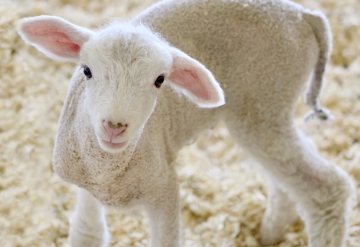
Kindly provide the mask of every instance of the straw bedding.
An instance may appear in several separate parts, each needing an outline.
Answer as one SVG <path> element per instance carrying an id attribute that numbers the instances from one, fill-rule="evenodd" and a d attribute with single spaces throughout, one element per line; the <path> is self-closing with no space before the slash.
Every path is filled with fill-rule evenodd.
<path id="1" fill-rule="evenodd" d="M 16 22 L 20 17 L 48 14 L 60 16 L 85 27 L 94 27 L 111 17 L 131 18 L 156 0 L 81 0 L 77 1 L 63 0 L 40 1 L 0 0 L 0 246 L 5 247 L 63 247 L 67 246 L 68 218 L 74 209 L 76 188 L 59 180 L 52 170 L 51 158 L 57 122 L 74 65 L 51 61 L 21 40 L 15 30 Z M 185 246 L 259 246 L 259 224 L 266 205 L 266 184 L 260 173 L 254 168 L 255 164 L 233 142 L 222 123 L 213 130 L 207 131 L 193 144 L 184 148 L 176 162 L 181 188 L 182 212 Z M 359 183 L 360 179 L 360 73 L 360 3 L 356 0 L 298 0 L 306 7 L 323 11 L 330 18 L 334 41 L 332 59 L 326 75 L 327 83 L 321 95 L 321 103 L 331 110 L 335 118 L 331 121 L 323 123 L 314 120 L 304 123 L 302 117 L 308 110 L 300 98 L 296 114 L 297 122 L 318 147 L 324 157 L 342 167 L 352 175 L 360 193 Z M 125 212 L 109 208 L 108 223 L 112 236 L 110 246 L 149 246 L 148 219 L 140 207 Z M 279 246 L 306 246 L 307 241 L 303 225 L 300 221 L 290 227 L 284 240 Z M 352 214 L 348 246 L 360 246 L 360 208 L 356 206 Z"/>

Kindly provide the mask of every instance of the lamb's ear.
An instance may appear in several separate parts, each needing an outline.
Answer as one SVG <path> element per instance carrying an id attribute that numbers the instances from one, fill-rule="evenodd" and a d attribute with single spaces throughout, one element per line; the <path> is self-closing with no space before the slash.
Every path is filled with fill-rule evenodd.
<path id="1" fill-rule="evenodd" d="M 52 59 L 77 63 L 79 59 L 79 53 L 82 46 L 91 36 L 93 32 L 87 29 L 75 25 L 59 17 L 51 16 L 47 16 L 42 16 L 26 18 L 21 19 L 18 32 L 24 40 L 34 46 L 39 50 Z"/>
<path id="2" fill-rule="evenodd" d="M 170 85 L 175 91 L 178 91 L 185 95 L 187 98 L 196 104 L 200 107 L 208 108 L 220 106 L 225 103 L 224 94 L 219 84 L 214 77 L 210 71 L 203 65 L 199 62 L 193 59 L 181 51 L 177 49 L 170 47 L 173 59 L 172 71 L 169 77 Z"/>

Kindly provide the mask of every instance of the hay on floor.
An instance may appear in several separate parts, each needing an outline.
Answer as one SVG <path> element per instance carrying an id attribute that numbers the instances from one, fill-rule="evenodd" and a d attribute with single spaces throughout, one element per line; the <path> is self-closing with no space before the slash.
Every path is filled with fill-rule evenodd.
<path id="1" fill-rule="evenodd" d="M 71 1 L 67 0 L 27 0 L 1 0 L 0 5 L 0 247 L 67 247 L 68 219 L 75 205 L 75 187 L 62 181 L 54 175 L 51 166 L 52 150 L 60 112 L 74 65 L 54 62 L 23 42 L 15 31 L 16 21 L 23 17 L 44 14 L 58 15 L 81 26 L 94 27 L 112 17 L 131 18 L 156 0 L 106 0 L 102 1 L 90 0 Z M 254 164 L 232 141 L 224 125 L 220 124 L 212 131 L 207 131 L 193 144 L 182 150 L 176 163 L 181 185 L 182 212 L 185 246 L 259 246 L 258 229 L 266 203 L 266 186 L 260 173 L 253 168 Z M 354 177 L 359 195 L 360 167 L 360 6 L 358 0 L 298 0 L 306 7 L 323 11 L 330 18 L 334 41 L 331 63 L 326 74 L 327 83 L 321 97 L 322 104 L 333 112 L 334 120 L 324 123 L 314 121 L 304 124 L 301 117 L 308 111 L 301 98 L 297 110 L 297 122 L 318 147 L 325 158 L 342 167 Z M 108 222 L 112 237 L 110 246 L 149 246 L 148 219 L 140 207 L 126 212 L 109 209 Z M 290 227 L 283 242 L 278 246 L 307 246 L 307 240 L 303 230 L 303 225 L 300 221 Z M 348 247 L 360 246 L 360 209 L 357 205 L 352 214 Z"/>

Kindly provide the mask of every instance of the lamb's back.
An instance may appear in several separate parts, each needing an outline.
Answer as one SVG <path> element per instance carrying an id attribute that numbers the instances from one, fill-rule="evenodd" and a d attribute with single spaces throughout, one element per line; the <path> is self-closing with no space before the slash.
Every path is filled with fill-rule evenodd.
<path id="1" fill-rule="evenodd" d="M 161 34 L 169 43 L 182 50 L 201 62 L 213 73 L 225 91 L 226 105 L 220 109 L 227 108 L 242 115 L 260 110 L 267 112 L 270 105 L 274 109 L 287 111 L 284 115 L 290 116 L 298 97 L 302 91 L 317 61 L 319 48 L 311 26 L 303 17 L 304 10 L 300 5 L 284 0 L 195 0 L 166 0 L 155 5 L 142 13 L 133 20 L 134 23 L 145 23 Z M 274 111 L 271 115 L 278 115 Z"/>

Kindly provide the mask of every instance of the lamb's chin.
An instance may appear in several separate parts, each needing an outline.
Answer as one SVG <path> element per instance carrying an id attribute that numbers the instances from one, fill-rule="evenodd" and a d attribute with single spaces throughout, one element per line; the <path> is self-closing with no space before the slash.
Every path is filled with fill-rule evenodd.
<path id="1" fill-rule="evenodd" d="M 125 150 L 126 150 L 127 147 L 129 142 L 127 141 L 120 143 L 115 143 L 98 139 L 99 144 L 102 149 L 107 152 L 112 153 L 114 154 L 119 153 Z"/>
<path id="2" fill-rule="evenodd" d="M 143 129 L 140 129 L 134 136 L 127 140 L 123 142 L 118 142 L 120 143 L 106 141 L 101 138 L 97 135 L 97 140 L 100 147 L 103 151 L 113 154 L 118 154 L 127 151 L 131 153 L 132 152 L 133 152 L 140 138 Z"/>

